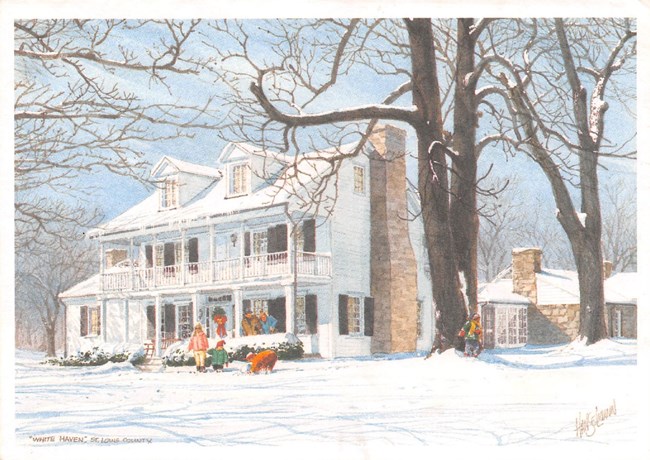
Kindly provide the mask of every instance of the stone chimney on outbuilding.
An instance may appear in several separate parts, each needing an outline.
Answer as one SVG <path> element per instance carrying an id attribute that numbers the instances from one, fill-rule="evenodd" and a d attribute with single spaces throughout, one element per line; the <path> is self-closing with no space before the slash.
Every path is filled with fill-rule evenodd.
<path id="1" fill-rule="evenodd" d="M 542 252 L 540 248 L 516 248 L 512 250 L 512 270 L 513 292 L 526 297 L 533 303 L 537 304 L 537 292 L 536 273 L 541 272 Z"/>
<path id="2" fill-rule="evenodd" d="M 603 279 L 607 279 L 611 276 L 613 268 L 613 264 L 611 261 L 605 260 L 603 262 Z"/>
<path id="3" fill-rule="evenodd" d="M 415 351 L 417 343 L 417 270 L 416 261 L 410 241 L 407 216 L 406 177 L 406 132 L 390 125 L 382 126 L 377 125 L 369 139 L 374 151 L 370 156 L 371 254 L 371 294 L 374 299 L 374 333 L 371 345 L 371 351 L 389 353 Z"/>

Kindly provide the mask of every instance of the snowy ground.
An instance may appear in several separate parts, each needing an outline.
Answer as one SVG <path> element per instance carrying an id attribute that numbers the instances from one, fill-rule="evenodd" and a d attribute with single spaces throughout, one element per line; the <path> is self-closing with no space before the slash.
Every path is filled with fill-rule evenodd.
<path id="1" fill-rule="evenodd" d="M 16 444 L 37 457 L 43 446 L 72 448 L 73 453 L 92 445 L 126 446 L 131 452 L 187 446 L 219 446 L 226 451 L 235 447 L 278 446 L 289 456 L 288 446 L 318 443 L 329 448 L 366 447 L 394 453 L 396 446 L 501 446 L 585 448 L 594 453 L 615 446 L 620 453 L 633 448 L 639 436 L 637 388 L 636 341 L 605 341 L 588 348 L 577 344 L 560 347 L 529 347 L 515 350 L 485 351 L 479 359 L 461 358 L 453 350 L 426 360 L 411 354 L 361 360 L 354 359 L 281 361 L 271 375 L 248 375 L 242 372 L 245 363 L 235 362 L 223 373 L 194 374 L 191 368 L 168 368 L 162 373 L 144 373 L 126 363 L 105 365 L 97 368 L 62 368 L 39 364 L 39 356 L 19 351 L 16 356 Z M 609 410 L 598 426 L 588 423 L 582 438 L 576 432 L 576 420 L 585 420 L 597 411 Z"/>

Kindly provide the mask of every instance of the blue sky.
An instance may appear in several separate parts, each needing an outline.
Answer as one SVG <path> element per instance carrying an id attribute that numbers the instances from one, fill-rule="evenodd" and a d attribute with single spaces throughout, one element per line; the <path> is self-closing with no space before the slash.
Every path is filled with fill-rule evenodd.
<path id="1" fill-rule="evenodd" d="M 118 83 L 123 89 L 134 92 L 146 101 L 184 104 L 191 103 L 201 104 L 208 96 L 215 96 L 218 108 L 220 99 L 227 89 L 224 85 L 214 81 L 214 75 L 205 75 L 200 78 L 170 75 L 168 79 L 173 95 L 161 84 L 152 84 L 145 74 L 117 72 L 113 74 L 103 74 L 108 78 Z M 82 190 L 90 186 L 94 189 L 90 198 L 104 213 L 106 220 L 114 217 L 148 196 L 153 189 L 129 178 L 100 171 L 96 174 L 80 178 L 74 185 Z M 138 143 L 137 148 L 144 153 L 149 162 L 154 165 L 164 154 L 195 163 L 212 166 L 218 154 L 226 143 L 219 136 L 219 131 L 198 129 L 193 131 L 193 139 L 182 138 L 156 143 Z M 332 96 L 313 105 L 310 110 L 321 110 L 379 102 L 383 97 L 405 80 L 403 76 L 374 79 L 370 81 L 362 69 L 355 74 L 342 76 L 332 92 Z M 536 165 L 522 155 L 515 158 L 507 158 L 498 148 L 490 147 L 483 153 L 479 168 L 484 171 L 493 163 L 493 174 L 506 177 L 514 172 L 522 179 L 522 193 L 534 196 L 547 196 L 550 209 L 555 208 L 551 201 L 550 187 Z M 611 137 L 619 142 L 635 133 L 635 121 L 613 104 L 605 121 Z M 605 181 L 614 176 L 624 175 L 634 182 L 636 170 L 634 161 L 625 160 L 614 163 L 609 162 L 607 171 L 602 170 L 601 179 Z M 153 38 L 149 29 L 146 37 L 133 36 L 125 37 L 122 45 L 140 47 L 140 40 L 149 41 Z M 256 31 L 254 22 L 246 23 L 253 33 L 251 39 L 260 38 L 262 32 Z M 415 151 L 415 139 L 410 132 L 408 147 L 411 151 Z M 255 45 L 254 50 L 263 56 L 265 50 L 264 45 Z M 415 160 L 409 162 L 410 175 L 414 178 Z M 406 97 L 400 103 L 406 104 L 410 102 Z M 194 50 L 198 51 L 201 44 L 196 44 Z"/>

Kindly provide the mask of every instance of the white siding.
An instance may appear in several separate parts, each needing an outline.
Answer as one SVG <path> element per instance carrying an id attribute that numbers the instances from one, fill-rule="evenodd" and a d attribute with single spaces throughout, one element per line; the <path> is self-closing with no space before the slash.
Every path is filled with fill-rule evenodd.
<path id="1" fill-rule="evenodd" d="M 108 300 L 106 307 L 106 318 L 104 318 L 106 330 L 106 342 L 111 343 L 121 343 L 126 341 L 125 332 L 125 313 L 123 300 Z"/>
<path id="2" fill-rule="evenodd" d="M 143 306 L 140 302 L 133 300 L 129 300 L 128 319 L 128 342 L 135 344 L 143 344 L 146 336 L 146 313 L 143 312 Z"/>
<path id="3" fill-rule="evenodd" d="M 99 346 L 103 341 L 101 336 L 96 336 L 80 337 L 80 306 L 97 306 L 97 301 L 93 299 L 74 299 L 80 303 L 69 303 L 66 307 L 66 350 L 69 355 L 73 355 L 80 350 L 87 350 L 95 346 Z"/>
<path id="4" fill-rule="evenodd" d="M 362 156 L 353 161 L 346 162 L 341 166 L 338 192 L 339 196 L 331 222 L 331 244 L 333 277 L 332 286 L 332 332 L 335 345 L 332 357 L 369 355 L 371 338 L 363 336 L 338 336 L 338 294 L 353 295 L 363 297 L 370 296 L 370 211 L 369 170 L 367 157 Z M 354 165 L 364 166 L 366 170 L 366 183 L 364 195 L 354 193 Z"/>

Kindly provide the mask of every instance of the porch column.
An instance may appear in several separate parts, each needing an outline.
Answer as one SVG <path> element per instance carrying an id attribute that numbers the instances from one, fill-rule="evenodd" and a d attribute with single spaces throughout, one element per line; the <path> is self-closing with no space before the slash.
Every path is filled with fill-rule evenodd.
<path id="1" fill-rule="evenodd" d="M 214 277 L 215 273 L 214 274 L 215 256 L 215 234 L 214 225 L 209 224 L 209 258 L 208 256 L 209 264 L 209 271 L 210 281 L 214 281 Z"/>
<path id="2" fill-rule="evenodd" d="M 288 255 L 287 260 L 289 264 L 289 274 L 297 275 L 296 264 L 296 234 L 295 236 L 296 226 L 291 220 L 287 220 L 287 247 Z"/>
<path id="3" fill-rule="evenodd" d="M 156 287 L 158 284 L 158 275 L 156 255 L 157 251 L 157 235 L 155 234 L 153 235 L 152 248 L 152 261 L 153 283 L 153 287 Z"/>
<path id="4" fill-rule="evenodd" d="M 102 299 L 101 301 L 100 326 L 100 331 L 103 341 L 106 342 L 107 338 L 107 322 L 108 324 L 107 315 L 107 303 L 106 299 Z"/>
<path id="5" fill-rule="evenodd" d="M 186 231 L 184 228 L 181 232 L 181 259 L 180 263 L 181 277 L 181 285 L 186 285 L 186 267 L 185 263 L 186 259 L 186 253 L 185 249 L 186 243 Z"/>
<path id="6" fill-rule="evenodd" d="M 235 289 L 233 292 L 233 298 L 235 306 L 235 314 L 234 323 L 235 337 L 241 337 L 241 320 L 243 316 L 243 291 L 240 289 Z"/>
<path id="7" fill-rule="evenodd" d="M 284 287 L 285 292 L 286 314 L 286 331 L 291 333 L 295 333 L 295 300 L 294 285 L 289 285 Z"/>
<path id="8" fill-rule="evenodd" d="M 125 317 L 124 322 L 124 340 L 126 343 L 130 343 L 129 336 L 129 300 L 125 298 L 124 303 L 124 313 Z"/>
<path id="9" fill-rule="evenodd" d="M 246 244 L 244 240 L 245 236 L 244 226 L 243 223 L 240 227 L 239 233 L 240 249 L 240 268 L 239 279 L 243 279 L 244 277 L 244 260 L 245 246 Z"/>
<path id="10" fill-rule="evenodd" d="M 198 311 L 198 299 L 199 295 L 197 293 L 193 293 L 191 296 L 192 306 L 192 323 L 191 325 L 193 329 L 195 323 L 198 322 L 198 315 L 197 317 Z"/>
<path id="11" fill-rule="evenodd" d="M 130 270 L 130 287 L 131 289 L 135 289 L 135 271 L 134 264 L 135 266 L 134 247 L 134 240 L 132 236 L 129 241 L 129 248 Z"/>
<path id="12" fill-rule="evenodd" d="M 161 310 L 161 298 L 157 295 L 155 298 L 155 330 L 155 349 L 154 353 L 156 357 L 160 356 L 161 348 Z"/>
<path id="13" fill-rule="evenodd" d="M 100 287 L 100 291 L 103 292 L 104 288 L 104 276 L 105 254 L 105 247 L 103 242 L 100 242 L 99 247 L 100 254 L 99 255 L 99 259 Z"/>

